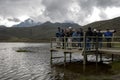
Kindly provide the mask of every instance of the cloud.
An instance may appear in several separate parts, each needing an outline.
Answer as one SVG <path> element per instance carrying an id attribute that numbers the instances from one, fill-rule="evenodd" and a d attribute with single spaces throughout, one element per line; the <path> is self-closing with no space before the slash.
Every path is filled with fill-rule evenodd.
<path id="1" fill-rule="evenodd" d="M 82 9 L 80 13 L 81 13 L 81 17 L 80 15 L 79 18 L 82 19 L 84 25 L 86 22 L 87 21 L 88 21 L 90 17 L 90 16 L 93 17 L 94 11 L 95 8 L 99 9 L 100 12 L 98 13 L 100 18 L 96 18 L 96 20 L 101 19 L 108 19 L 108 15 L 113 13 L 106 14 L 105 11 L 107 8 L 118 7 L 120 7 L 120 1 L 118 0 L 77 0 L 81 8 Z M 88 23 L 91 22 L 90 20 Z M 88 20 L 86 19 L 87 17 L 88 19 Z"/>
<path id="2" fill-rule="evenodd" d="M 21 21 L 17 18 L 8 18 L 8 21 L 19 22 Z"/>
<path id="3" fill-rule="evenodd" d="M 68 11 L 69 13 L 68 9 L 72 4 L 73 1 L 71 0 L 43 0 L 42 2 L 45 7 L 45 13 L 44 11 L 45 16 L 47 16 L 53 21 L 63 21 L 67 19 L 68 19 Z"/>
<path id="4" fill-rule="evenodd" d="M 114 9 L 112 7 L 120 9 L 120 1 L 118 0 L 0 0 L 0 14 L 1 18 L 0 20 L 5 19 L 11 17 L 16 18 L 20 18 L 20 16 L 28 16 L 33 19 L 37 21 L 42 21 L 40 22 L 48 21 L 48 20 L 53 22 L 57 22 L 72 21 L 83 25 L 89 23 L 93 21 L 106 19 L 114 17 L 119 16 L 119 14 L 111 13 L 106 12 L 108 8 Z M 92 14 L 95 14 L 95 9 L 99 11 L 96 14 L 97 18 Z M 115 16 L 110 17 L 111 14 L 115 14 Z M 118 11 L 117 13 L 119 13 Z"/>
<path id="5" fill-rule="evenodd" d="M 24 15 L 29 15 L 29 16 L 33 15 L 37 15 L 37 12 L 39 15 L 38 11 L 41 10 L 42 10 L 41 0 L 34 0 L 36 1 L 30 0 L 0 0 L 0 15 L 2 15 L 4 17 L 9 17 L 13 16 L 16 17 Z"/>
<path id="6" fill-rule="evenodd" d="M 72 20 L 78 23 L 83 24 L 89 23 L 91 21 L 88 21 L 89 19 L 88 20 L 86 19 L 91 17 L 89 16 L 93 16 L 94 7 L 95 8 L 99 9 L 100 13 L 98 13 L 98 14 L 100 18 L 98 19 L 108 19 L 108 15 L 112 13 L 106 14 L 105 11 L 107 8 L 117 7 L 120 7 L 120 1 L 118 0 L 43 0 L 42 3 L 45 7 L 45 13 L 44 11 L 45 16 L 48 16 L 51 20 L 56 21 L 63 21 L 69 19 L 67 20 Z M 77 5 L 79 6 L 75 8 L 77 8 L 79 12 L 77 12 L 70 10 L 71 8 L 75 9 L 74 6 Z M 98 20 L 97 18 L 96 20 Z"/>

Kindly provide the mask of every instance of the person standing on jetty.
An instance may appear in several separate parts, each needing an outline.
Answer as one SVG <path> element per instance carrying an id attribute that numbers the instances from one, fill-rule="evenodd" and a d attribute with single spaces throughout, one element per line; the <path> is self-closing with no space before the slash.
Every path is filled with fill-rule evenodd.
<path id="1" fill-rule="evenodd" d="M 78 45 L 80 48 L 84 45 L 82 45 L 83 39 L 83 33 L 84 35 L 83 30 L 82 28 L 79 28 L 79 40 L 80 44 L 79 42 Z"/>
<path id="2" fill-rule="evenodd" d="M 68 27 L 68 34 L 69 34 L 67 38 L 68 38 L 67 42 L 67 46 L 70 50 L 72 47 L 72 41 L 73 29 L 72 27 Z"/>
<path id="3" fill-rule="evenodd" d="M 88 29 L 86 33 L 86 47 L 88 51 L 91 47 L 91 42 L 92 38 L 91 38 L 93 35 L 93 31 L 92 33 L 91 27 L 88 27 Z"/>
<path id="4" fill-rule="evenodd" d="M 77 29 L 73 29 L 72 40 L 72 42 L 79 42 L 80 40 L 79 35 L 80 37 L 79 31 Z M 78 47 L 78 43 L 73 43 L 72 46 L 74 47 Z"/>
<path id="5" fill-rule="evenodd" d="M 58 29 L 56 33 L 56 38 L 57 36 L 56 40 L 57 44 L 57 48 L 60 48 L 61 44 L 61 43 L 62 31 L 61 33 L 62 29 L 60 27 L 56 28 Z"/>
<path id="6" fill-rule="evenodd" d="M 101 50 L 102 46 L 102 45 L 103 37 L 102 39 L 103 35 L 103 34 L 99 28 L 98 33 L 98 46 Z"/>
<path id="7" fill-rule="evenodd" d="M 71 38 L 70 37 L 72 36 L 70 32 L 70 29 L 72 28 L 68 28 L 64 29 L 64 33 L 63 31 L 64 36 L 62 37 L 64 37 L 62 41 L 63 41 L 63 49 L 69 46 L 70 47 L 68 43 L 72 42 L 71 41 Z"/>
<path id="8" fill-rule="evenodd" d="M 109 30 L 108 28 L 104 34 L 105 38 L 107 42 L 107 47 L 110 48 L 111 48 L 111 44 L 113 33 L 109 31 Z"/>
<path id="9" fill-rule="evenodd" d="M 92 40 L 93 38 L 93 43 L 92 48 L 95 49 L 97 40 L 98 32 L 97 34 L 97 29 L 93 29 L 93 33 L 92 37 L 93 35 Z"/>

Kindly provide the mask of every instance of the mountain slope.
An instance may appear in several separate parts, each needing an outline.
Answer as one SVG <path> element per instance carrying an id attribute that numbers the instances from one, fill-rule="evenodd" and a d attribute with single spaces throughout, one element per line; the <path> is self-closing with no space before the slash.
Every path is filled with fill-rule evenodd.
<path id="1" fill-rule="evenodd" d="M 16 25 L 13 25 L 13 27 L 30 27 L 42 24 L 40 22 L 36 22 L 33 20 L 29 18 L 29 19 L 26 20 Z"/>
<path id="2" fill-rule="evenodd" d="M 37 41 L 41 40 L 39 41 L 44 40 L 48 40 L 52 37 L 55 36 L 56 30 L 57 32 L 57 27 L 59 27 L 63 28 L 63 29 L 68 27 L 70 26 L 76 28 L 74 27 L 78 28 L 82 26 L 79 25 L 74 23 L 56 23 L 47 22 L 43 23 L 43 24 L 32 27 L 14 27 L 2 29 L 0 29 L 0 41 Z"/>
<path id="3" fill-rule="evenodd" d="M 48 42 L 50 38 L 54 36 L 55 36 L 56 30 L 57 32 L 57 27 L 60 27 L 64 29 L 70 26 L 74 28 L 78 28 L 83 27 L 84 29 L 84 30 L 88 28 L 90 25 L 90 27 L 103 30 L 108 29 L 113 29 L 117 30 L 116 35 L 119 35 L 120 37 L 120 32 L 119 34 L 120 28 L 120 17 L 118 17 L 113 19 L 107 20 L 94 22 L 90 24 L 83 26 L 81 26 L 75 23 L 52 23 L 48 21 L 40 25 L 37 25 L 33 27 L 16 27 L 6 28 L 8 27 L 2 28 L 1 26 L 0 31 L 0 41 L 35 41 L 48 40 Z"/>
<path id="4" fill-rule="evenodd" d="M 117 31 L 116 34 L 117 35 L 119 35 L 120 37 L 120 32 L 119 34 L 120 28 L 120 17 L 118 17 L 113 19 L 101 21 L 94 22 L 87 25 L 83 26 L 86 30 L 87 27 L 90 27 L 103 30 L 108 29 L 115 29 Z"/>

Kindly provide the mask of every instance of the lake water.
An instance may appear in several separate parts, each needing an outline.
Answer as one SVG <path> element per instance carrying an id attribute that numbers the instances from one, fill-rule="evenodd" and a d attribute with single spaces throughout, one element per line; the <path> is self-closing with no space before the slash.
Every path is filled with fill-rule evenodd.
<path id="1" fill-rule="evenodd" d="M 65 69 L 55 67 L 51 67 L 50 62 L 50 51 L 49 53 L 50 44 L 48 43 L 0 43 L 0 80 L 68 80 L 70 79 L 65 79 L 65 73 L 66 72 L 67 74 L 66 78 L 67 77 L 71 78 L 71 74 L 73 77 L 73 74 L 68 71 L 65 71 L 65 70 Z M 79 54 L 75 53 L 72 57 L 72 60 L 78 60 L 82 59 L 82 56 Z M 31 52 L 17 52 L 15 51 L 20 49 L 22 49 L 30 51 Z M 53 62 L 57 63 L 55 62 L 59 63 L 63 62 L 63 59 L 58 59 Z M 64 55 L 61 53 L 57 53 L 53 56 Z M 74 72 L 75 74 L 78 75 L 76 72 Z M 68 57 L 67 59 L 69 60 Z M 71 80 L 73 80 L 72 78 Z"/>

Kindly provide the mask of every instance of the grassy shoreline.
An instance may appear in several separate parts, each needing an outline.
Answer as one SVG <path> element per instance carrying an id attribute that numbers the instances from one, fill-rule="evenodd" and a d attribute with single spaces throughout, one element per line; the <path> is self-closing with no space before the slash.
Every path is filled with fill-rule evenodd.
<path id="1" fill-rule="evenodd" d="M 50 40 L 0 40 L 0 42 L 20 42 L 33 43 L 50 43 Z"/>
<path id="2" fill-rule="evenodd" d="M 98 63 L 97 67 L 96 68 L 96 63 L 92 62 L 87 63 L 86 67 L 86 71 L 84 73 L 83 70 L 83 66 L 82 62 L 77 62 L 67 63 L 66 67 L 64 69 L 64 64 L 53 65 L 58 69 L 56 70 L 60 70 L 57 72 L 61 71 L 62 74 L 62 72 L 66 73 L 64 76 L 64 80 L 120 80 L 120 61 L 115 61 L 109 64 Z"/>

